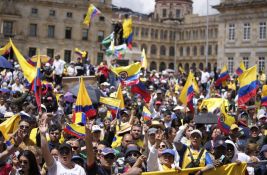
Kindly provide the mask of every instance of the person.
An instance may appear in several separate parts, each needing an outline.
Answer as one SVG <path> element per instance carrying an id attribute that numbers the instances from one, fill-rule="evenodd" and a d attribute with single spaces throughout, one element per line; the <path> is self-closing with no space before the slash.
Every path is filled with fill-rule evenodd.
<path id="1" fill-rule="evenodd" d="M 55 58 L 55 59 L 53 63 L 53 67 L 52 65 L 54 72 L 54 78 L 55 86 L 60 86 L 61 88 L 62 84 L 62 78 L 64 70 L 65 63 L 66 62 L 60 59 L 60 55 L 56 55 Z"/>
<path id="2" fill-rule="evenodd" d="M 59 151 L 59 159 L 57 162 L 50 153 L 47 140 L 46 139 L 46 135 L 48 127 L 46 120 L 42 120 L 39 126 L 39 130 L 41 135 L 41 144 L 42 154 L 45 155 L 44 158 L 48 170 L 48 174 L 75 174 L 84 175 L 86 174 L 84 169 L 79 165 L 72 162 L 71 159 L 73 155 L 72 154 L 72 149 L 70 145 L 68 144 L 61 144 L 58 149 Z"/>
<path id="3" fill-rule="evenodd" d="M 48 142 L 49 148 L 49 150 L 53 150 L 52 149 L 59 146 L 60 145 L 59 141 L 61 136 L 61 127 L 57 125 L 53 124 L 55 125 L 50 125 L 49 128 L 49 135 L 50 141 Z"/>

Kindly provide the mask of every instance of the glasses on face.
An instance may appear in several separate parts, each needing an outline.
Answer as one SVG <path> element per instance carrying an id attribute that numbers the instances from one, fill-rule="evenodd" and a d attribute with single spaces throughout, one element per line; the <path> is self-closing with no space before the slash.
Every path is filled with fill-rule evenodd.
<path id="1" fill-rule="evenodd" d="M 111 154 L 107 154 L 109 155 L 105 155 L 104 158 L 107 159 L 114 160 L 115 159 L 115 155 Z"/>
<path id="2" fill-rule="evenodd" d="M 25 125 L 20 125 L 20 129 L 29 129 L 29 126 Z"/>
<path id="3" fill-rule="evenodd" d="M 139 155 L 140 154 L 136 153 L 132 152 L 134 153 L 129 153 L 128 156 L 131 157 L 139 157 Z"/>
<path id="4" fill-rule="evenodd" d="M 62 155 L 69 155 L 70 154 L 70 150 L 68 149 L 63 149 L 58 152 Z"/>
<path id="5" fill-rule="evenodd" d="M 165 149 L 166 147 L 166 145 L 160 145 L 159 148 L 161 149 Z"/>

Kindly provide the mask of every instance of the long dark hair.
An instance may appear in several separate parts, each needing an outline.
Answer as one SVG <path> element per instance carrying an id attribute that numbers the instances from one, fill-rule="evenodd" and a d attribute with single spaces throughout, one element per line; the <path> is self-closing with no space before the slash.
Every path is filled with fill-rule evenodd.
<path id="1" fill-rule="evenodd" d="M 19 154 L 18 158 L 19 160 L 21 156 L 23 156 L 27 158 L 29 163 L 29 173 L 27 174 L 36 175 L 40 175 L 39 169 L 37 163 L 35 156 L 32 151 L 28 150 L 24 150 Z"/>

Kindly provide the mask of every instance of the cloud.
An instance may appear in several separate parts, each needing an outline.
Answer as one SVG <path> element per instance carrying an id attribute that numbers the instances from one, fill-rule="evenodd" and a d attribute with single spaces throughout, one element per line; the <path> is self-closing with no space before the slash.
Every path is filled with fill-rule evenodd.
<path id="1" fill-rule="evenodd" d="M 135 11 L 148 14 L 154 11 L 155 1 L 156 0 L 112 0 L 112 3 L 120 7 L 124 7 L 132 9 L 134 11 Z M 207 0 L 193 0 L 193 12 L 194 14 L 205 15 L 207 14 Z M 214 14 L 218 13 L 218 11 L 214 9 L 211 8 L 211 6 L 219 4 L 220 0 L 209 0 L 209 4 L 210 6 L 209 10 L 209 14 Z"/>

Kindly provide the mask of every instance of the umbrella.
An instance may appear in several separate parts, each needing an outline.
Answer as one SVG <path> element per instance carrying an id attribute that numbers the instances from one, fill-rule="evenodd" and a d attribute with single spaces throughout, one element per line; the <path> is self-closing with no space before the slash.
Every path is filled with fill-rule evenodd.
<path id="1" fill-rule="evenodd" d="M 6 57 L 0 56 L 0 67 L 2 68 L 9 69 L 13 69 L 13 68 L 12 64 L 5 58 Z"/>
<path id="2" fill-rule="evenodd" d="M 45 55 L 40 55 L 41 63 L 47 63 L 51 58 L 49 56 Z M 33 62 L 37 62 L 37 55 L 35 55 L 31 57 L 30 60 Z"/>
<path id="3" fill-rule="evenodd" d="M 90 85 L 87 84 L 86 87 L 88 94 L 89 95 L 91 100 L 93 104 L 95 104 L 99 103 L 100 96 L 104 96 L 103 95 L 99 89 Z M 79 88 L 79 84 L 78 84 L 75 86 L 70 88 L 68 91 L 74 95 L 77 96 Z"/>

